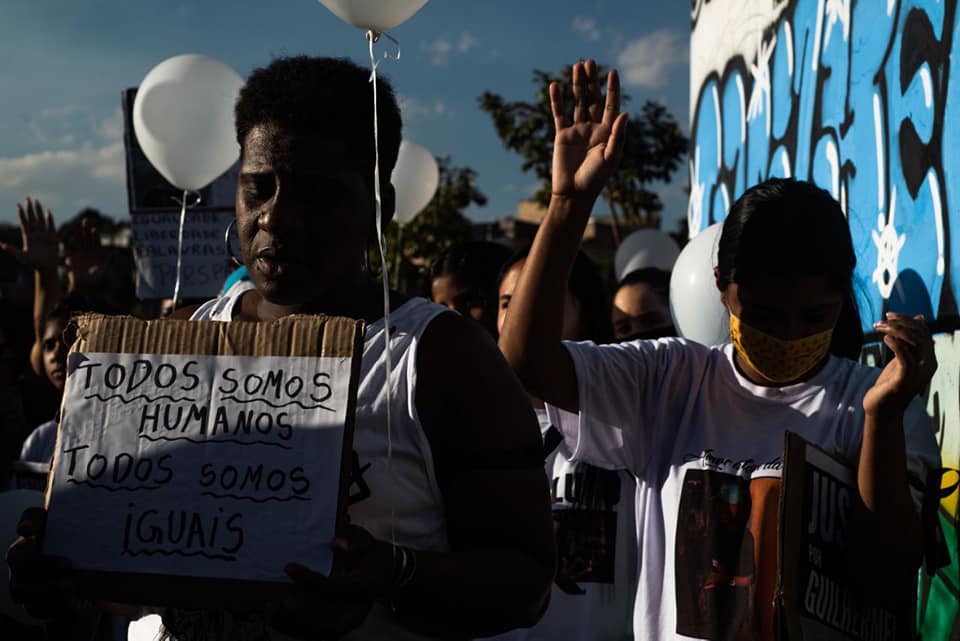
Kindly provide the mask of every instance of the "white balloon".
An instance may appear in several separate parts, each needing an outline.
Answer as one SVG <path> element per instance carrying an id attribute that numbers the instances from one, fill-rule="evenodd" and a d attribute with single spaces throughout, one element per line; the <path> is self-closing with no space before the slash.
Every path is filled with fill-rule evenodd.
<path id="1" fill-rule="evenodd" d="M 614 260 L 615 272 L 618 281 L 633 271 L 644 268 L 655 268 L 668 272 L 672 270 L 680 251 L 675 241 L 668 235 L 660 231 L 651 229 L 640 229 L 627 236 L 617 249 Z"/>
<path id="2" fill-rule="evenodd" d="M 428 0 L 318 0 L 338 17 L 349 24 L 362 29 L 382 32 L 390 30 L 406 21 L 424 6 Z"/>
<path id="3" fill-rule="evenodd" d="M 23 511 L 32 507 L 42 507 L 44 502 L 44 493 L 36 490 L 19 489 L 0 492 L 0 544 L 5 552 L 17 539 L 16 529 Z M 26 612 L 23 606 L 12 601 L 6 582 L 9 575 L 7 563 L 4 557 L 0 571 L 4 584 L 0 590 L 0 614 L 13 619 L 24 625 L 33 625 L 41 623 Z"/>
<path id="4" fill-rule="evenodd" d="M 137 620 L 131 621 L 128 626 L 128 641 L 156 641 L 161 638 L 162 626 L 162 619 L 160 615 L 154 614 L 149 614 Z"/>
<path id="5" fill-rule="evenodd" d="M 717 263 L 716 251 L 723 223 L 718 223 L 709 227 L 690 240 L 678 257 L 672 271 L 670 283 L 670 302 L 674 324 L 681 336 L 708 346 L 729 341 L 729 314 L 721 301 L 713 270 Z"/>
<path id="6" fill-rule="evenodd" d="M 135 96 L 133 111 L 133 126 L 139 144 L 151 164 L 175 187 L 186 190 L 197 190 L 207 185 L 230 168 L 239 156 L 240 150 L 235 134 L 233 109 L 243 80 L 231 67 L 204 55 L 187 54 L 173 57 L 161 62 L 145 76 Z"/>
<path id="7" fill-rule="evenodd" d="M 396 193 L 396 209 L 394 219 L 403 226 L 411 221 L 429 204 L 436 192 L 439 180 L 439 170 L 434 156 L 427 148 L 405 140 L 401 143 L 397 162 L 390 178 Z"/>

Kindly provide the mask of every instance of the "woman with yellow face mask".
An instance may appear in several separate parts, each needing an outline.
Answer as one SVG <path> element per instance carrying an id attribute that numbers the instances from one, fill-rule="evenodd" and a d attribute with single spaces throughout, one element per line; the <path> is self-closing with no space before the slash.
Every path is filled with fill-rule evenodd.
<path id="1" fill-rule="evenodd" d="M 730 314 L 731 343 L 710 347 L 675 338 L 602 345 L 560 341 L 565 284 L 593 203 L 620 159 L 627 118 L 619 112 L 619 82 L 611 71 L 604 100 L 594 62 L 574 64 L 572 119 L 557 84 L 550 91 L 556 129 L 550 206 L 516 287 L 500 337 L 500 347 L 532 395 L 545 401 L 551 424 L 560 430 L 575 461 L 631 472 L 637 479 L 638 582 L 633 629 L 636 639 L 773 639 L 777 559 L 777 524 L 784 432 L 790 430 L 856 467 L 860 505 L 846 533 L 855 559 L 873 586 L 901 586 L 913 578 L 920 558 L 919 494 L 911 495 L 910 485 L 925 482 L 928 471 L 940 468 L 931 423 L 917 397 L 936 370 L 933 342 L 921 319 L 891 314 L 874 326 L 895 356 L 882 371 L 855 363 L 863 337 L 851 287 L 856 260 L 846 219 L 837 201 L 814 185 L 792 180 L 771 180 L 747 190 L 729 211 L 718 246 L 717 291 Z"/>

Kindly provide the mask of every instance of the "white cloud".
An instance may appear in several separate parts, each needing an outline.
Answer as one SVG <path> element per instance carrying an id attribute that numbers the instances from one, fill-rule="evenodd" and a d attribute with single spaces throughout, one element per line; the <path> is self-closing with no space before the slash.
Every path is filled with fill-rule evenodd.
<path id="1" fill-rule="evenodd" d="M 122 109 L 118 107 L 113 114 L 102 121 L 99 126 L 98 132 L 101 137 L 108 141 L 118 141 L 122 140 L 124 126 Z"/>
<path id="2" fill-rule="evenodd" d="M 445 101 L 439 99 L 432 101 L 425 101 L 415 98 L 409 96 L 399 95 L 398 100 L 404 122 L 409 122 L 442 116 L 447 116 L 452 115 L 449 107 Z"/>
<path id="3" fill-rule="evenodd" d="M 466 53 L 478 43 L 477 39 L 468 32 L 464 32 L 461 36 L 457 44 L 457 49 L 459 53 Z"/>
<path id="4" fill-rule="evenodd" d="M 87 145 L 76 149 L 63 149 L 32 153 L 17 157 L 0 158 L 0 202 L 11 206 L 28 195 L 39 197 L 44 205 L 53 209 L 61 220 L 73 214 L 75 210 L 88 204 L 103 208 L 113 215 L 121 215 L 126 212 L 116 210 L 123 205 L 125 193 L 125 155 L 123 143 L 118 141 L 102 146 Z M 57 211 L 64 208 L 68 211 Z"/>
<path id="5" fill-rule="evenodd" d="M 601 34 L 595 20 L 580 16 L 573 18 L 572 27 L 573 31 L 580 35 L 583 39 L 589 42 L 595 41 L 599 39 Z"/>
<path id="6" fill-rule="evenodd" d="M 125 184 L 126 170 L 123 137 L 122 112 L 118 109 L 100 122 L 86 109 L 65 107 L 40 110 L 32 128 L 38 142 L 45 143 L 48 149 L 13 157 L 0 157 L 0 207 L 5 203 L 12 212 L 12 205 L 28 195 L 39 198 L 43 204 L 53 210 L 58 220 L 64 220 L 84 206 L 97 207 L 114 216 L 124 217 L 127 211 Z M 72 125 L 77 128 L 73 131 L 66 128 Z"/>
<path id="7" fill-rule="evenodd" d="M 429 57 L 432 64 L 436 66 L 442 66 L 446 65 L 453 54 L 466 54 L 478 44 L 478 40 L 473 35 L 468 32 L 463 32 L 455 42 L 446 36 L 441 36 L 431 42 L 425 42 L 421 44 L 421 48 L 426 52 Z"/>
<path id="8" fill-rule="evenodd" d="M 625 85 L 629 86 L 655 88 L 665 84 L 670 67 L 684 63 L 690 58 L 686 41 L 673 31 L 662 29 L 628 42 L 626 46 L 617 56 L 617 63 Z"/>

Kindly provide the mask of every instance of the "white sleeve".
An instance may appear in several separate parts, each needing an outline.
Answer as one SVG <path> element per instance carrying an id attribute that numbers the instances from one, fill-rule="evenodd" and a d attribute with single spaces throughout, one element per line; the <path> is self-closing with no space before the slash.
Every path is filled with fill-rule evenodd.
<path id="1" fill-rule="evenodd" d="M 930 471 L 941 470 L 941 458 L 935 435 L 935 428 L 931 419 L 927 412 L 921 399 L 917 397 L 911 402 L 904 416 L 904 430 L 907 471 L 911 495 L 918 513 L 923 503 L 924 491 L 932 491 L 932 488 L 926 488 Z"/>
<path id="2" fill-rule="evenodd" d="M 574 414 L 548 404 L 547 409 L 551 423 L 561 432 L 573 459 L 606 469 L 625 469 L 640 475 L 658 451 L 665 451 L 660 440 L 672 437 L 676 430 L 657 429 L 658 424 L 680 419 L 685 402 L 703 373 L 709 349 L 697 344 L 673 338 L 656 340 L 641 340 L 618 344 L 598 346 L 592 343 L 564 343 L 576 370 L 580 413 Z"/>

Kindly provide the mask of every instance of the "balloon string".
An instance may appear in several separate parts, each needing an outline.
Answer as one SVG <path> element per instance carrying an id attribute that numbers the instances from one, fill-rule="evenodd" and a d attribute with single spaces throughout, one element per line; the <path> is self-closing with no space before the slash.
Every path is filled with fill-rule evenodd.
<path id="1" fill-rule="evenodd" d="M 392 456 L 393 452 L 392 435 L 392 404 L 391 375 L 393 370 L 390 346 L 390 303 L 386 249 L 386 239 L 383 227 L 381 194 L 380 187 L 378 109 L 376 68 L 377 63 L 374 51 L 374 45 L 380 35 L 372 31 L 367 31 L 371 69 L 370 81 L 373 88 L 373 121 L 375 161 L 374 168 L 374 186 L 376 217 L 376 226 L 381 263 L 381 275 L 383 290 L 383 298 L 385 349 L 385 384 L 387 455 L 387 466 L 388 476 L 393 477 Z M 394 555 L 396 554 L 395 522 L 395 507 L 391 502 L 390 534 Z"/>
<path id="2" fill-rule="evenodd" d="M 176 275 L 171 312 L 177 309 L 180 293 L 181 286 L 182 264 L 183 234 L 184 229 L 187 204 L 187 197 L 188 191 L 184 189 L 181 202 L 181 209 L 178 230 L 178 243 L 177 252 Z"/>
<path id="3" fill-rule="evenodd" d="M 198 205 L 201 201 L 201 196 L 199 192 L 196 192 L 196 201 L 188 205 L 187 197 L 191 190 L 185 189 L 179 202 L 181 208 L 178 229 L 178 240 L 177 253 L 176 274 L 172 305 L 171 311 L 175 311 L 179 302 L 181 285 L 182 265 L 183 234 L 185 223 L 186 208 Z M 174 196 L 173 201 L 178 201 Z"/>

